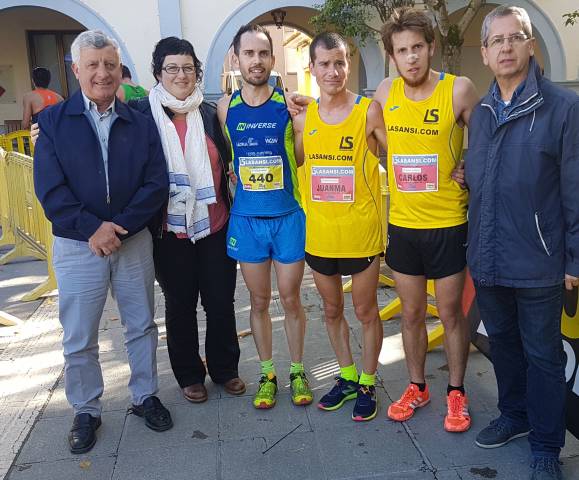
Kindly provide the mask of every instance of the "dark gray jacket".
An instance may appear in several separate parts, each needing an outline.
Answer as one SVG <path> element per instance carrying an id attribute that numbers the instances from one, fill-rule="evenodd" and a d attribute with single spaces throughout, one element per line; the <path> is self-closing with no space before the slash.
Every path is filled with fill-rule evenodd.
<path id="1" fill-rule="evenodd" d="M 510 107 L 505 121 L 499 124 L 492 94 L 494 86 L 475 108 L 470 118 L 468 151 L 466 155 L 466 179 L 470 192 L 467 260 L 472 278 L 482 286 L 533 287 L 545 287 L 561 283 L 566 273 L 579 277 L 579 98 L 574 92 L 555 85 L 543 77 L 533 57 L 523 90 Z"/>

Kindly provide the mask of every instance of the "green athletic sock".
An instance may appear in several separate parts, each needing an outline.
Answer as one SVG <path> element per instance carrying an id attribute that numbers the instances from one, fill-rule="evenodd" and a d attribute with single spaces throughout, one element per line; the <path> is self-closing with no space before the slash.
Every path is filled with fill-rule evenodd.
<path id="1" fill-rule="evenodd" d="M 260 361 L 261 367 L 261 373 L 266 376 L 271 373 L 275 376 L 276 374 L 274 364 L 272 359 L 268 359 L 270 360 Z"/>
<path id="2" fill-rule="evenodd" d="M 290 374 L 300 373 L 304 372 L 304 367 L 303 363 L 291 362 L 290 367 Z"/>
<path id="3" fill-rule="evenodd" d="M 371 386 L 375 386 L 376 380 L 376 374 L 368 374 L 364 372 L 362 372 L 361 376 L 360 374 L 359 384 L 364 385 Z"/>
<path id="4" fill-rule="evenodd" d="M 358 380 L 358 375 L 355 364 L 351 364 L 351 365 L 344 367 L 340 367 L 340 376 L 344 379 L 350 381 L 357 382 Z"/>

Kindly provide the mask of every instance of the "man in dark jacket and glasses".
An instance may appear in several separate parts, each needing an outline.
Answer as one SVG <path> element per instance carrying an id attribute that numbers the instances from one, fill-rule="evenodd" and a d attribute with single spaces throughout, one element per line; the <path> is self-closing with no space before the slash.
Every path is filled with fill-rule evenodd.
<path id="1" fill-rule="evenodd" d="M 497 378 L 500 416 L 478 434 L 476 444 L 484 448 L 499 447 L 511 440 L 528 434 L 533 458 L 531 479 L 562 479 L 558 458 L 565 439 L 565 364 L 561 333 L 563 287 L 571 289 L 579 285 L 579 202 L 576 196 L 579 189 L 579 96 L 544 79 L 535 58 L 531 24 L 527 12 L 519 7 L 501 6 L 489 13 L 483 23 L 481 36 L 483 61 L 496 76 L 491 88 L 472 113 L 469 131 L 469 148 L 466 158 L 466 180 L 470 189 L 469 226 L 467 261 L 475 284 L 480 314 L 489 336 L 491 356 Z"/>

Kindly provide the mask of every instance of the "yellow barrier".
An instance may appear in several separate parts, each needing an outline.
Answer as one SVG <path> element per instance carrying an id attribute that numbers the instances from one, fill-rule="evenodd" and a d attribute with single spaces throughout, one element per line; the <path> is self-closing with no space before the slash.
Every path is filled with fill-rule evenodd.
<path id="1" fill-rule="evenodd" d="M 0 246 L 8 245 L 12 245 L 16 243 L 14 234 L 10 220 L 9 198 L 10 190 L 7 182 L 6 171 L 6 165 L 4 159 L 4 155 L 7 153 L 0 147 L 0 225 L 2 228 L 2 235 L 0 238 Z"/>
<path id="2" fill-rule="evenodd" d="M 30 130 L 18 130 L 5 135 L 0 135 L 0 148 L 2 148 L 8 152 L 12 151 L 21 153 L 32 157 L 34 153 L 34 146 L 30 139 Z"/>
<path id="3" fill-rule="evenodd" d="M 14 237 L 14 248 L 0 257 L 0 266 L 18 257 L 31 256 L 47 261 L 48 267 L 48 279 L 36 288 L 23 296 L 22 300 L 27 301 L 36 299 L 57 287 L 52 266 L 52 236 L 50 222 L 46 219 L 43 210 L 34 193 L 32 167 L 32 158 L 16 152 L 6 152 L 0 149 L 0 186 L 5 185 L 7 194 L 2 197 L 2 206 L 7 199 L 7 222 L 8 228 Z M 2 227 L 5 226 L 3 217 Z"/>
<path id="4" fill-rule="evenodd" d="M 10 314 L 3 311 L 0 311 L 0 325 L 7 326 L 14 326 L 19 325 L 23 322 L 20 319 Z"/>

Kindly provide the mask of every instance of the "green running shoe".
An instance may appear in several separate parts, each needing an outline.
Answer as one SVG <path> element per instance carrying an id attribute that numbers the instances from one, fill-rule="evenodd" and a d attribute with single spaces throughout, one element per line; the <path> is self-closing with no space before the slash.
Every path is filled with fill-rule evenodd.
<path id="1" fill-rule="evenodd" d="M 313 399 L 313 395 L 309 385 L 305 372 L 301 372 L 297 373 L 290 373 L 290 384 L 292 396 L 292 402 L 296 405 L 308 405 L 312 403 Z"/>
<path id="2" fill-rule="evenodd" d="M 277 378 L 272 372 L 266 375 L 262 375 L 260 380 L 258 389 L 254 397 L 253 404 L 256 409 L 269 409 L 274 407 L 276 402 L 277 386 Z"/>

